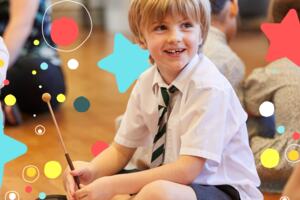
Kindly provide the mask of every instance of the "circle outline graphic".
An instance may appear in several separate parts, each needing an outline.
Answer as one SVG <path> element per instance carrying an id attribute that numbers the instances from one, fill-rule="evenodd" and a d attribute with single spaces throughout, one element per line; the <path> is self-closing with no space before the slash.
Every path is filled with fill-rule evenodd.
<path id="1" fill-rule="evenodd" d="M 41 136 L 45 134 L 46 130 L 46 129 L 43 125 L 39 124 L 35 127 L 35 131 L 36 135 L 37 135 Z M 41 127 L 44 131 L 41 133 L 38 132 L 38 128 L 40 128 Z"/>
<path id="2" fill-rule="evenodd" d="M 44 16 L 43 14 L 42 25 L 42 35 L 44 40 L 47 45 L 48 46 L 53 49 L 58 51 L 65 52 L 72 52 L 80 48 L 89 38 L 92 32 L 93 28 L 93 22 L 90 14 L 87 8 L 82 3 L 70 0 L 64 0 L 54 3 L 48 7 L 45 11 Z M 56 48 L 50 45 L 46 39 L 44 33 L 44 22 L 45 16 L 48 10 L 52 7 L 58 4 L 64 3 L 65 2 L 69 2 L 81 5 L 86 11 L 90 20 L 91 26 L 90 31 L 87 37 L 76 47 L 72 49 L 67 50 L 58 48 Z"/>
<path id="3" fill-rule="evenodd" d="M 22 171 L 22 177 L 25 182 L 29 183 L 33 183 L 39 178 L 40 174 L 39 170 L 36 166 L 32 165 L 28 165 L 24 167 Z M 36 169 L 37 173 L 36 179 L 35 177 L 32 181 L 30 181 L 25 179 L 25 169 L 30 167 L 31 167 L 32 167 Z"/>
<path id="4" fill-rule="evenodd" d="M 17 200 L 21 199 L 19 197 L 19 193 L 16 191 L 10 190 L 12 191 L 8 191 L 6 192 L 4 198 L 5 196 L 5 200 L 7 200 L 7 196 L 11 193 L 13 193 L 11 192 L 15 193 L 17 198 L 15 199 Z"/>
<path id="5" fill-rule="evenodd" d="M 290 147 L 295 146 L 300 147 L 300 145 L 296 144 L 290 144 L 285 150 L 285 151 L 284 155 L 286 160 L 290 163 L 294 163 L 293 164 L 300 162 L 300 159 L 299 159 L 295 161 L 291 161 L 287 156 L 287 153 L 289 152 L 287 152 Z"/>

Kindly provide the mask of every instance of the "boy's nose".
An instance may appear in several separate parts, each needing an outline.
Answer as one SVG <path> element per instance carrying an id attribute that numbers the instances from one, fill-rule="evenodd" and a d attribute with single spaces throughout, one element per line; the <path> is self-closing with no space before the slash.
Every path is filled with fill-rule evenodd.
<path id="1" fill-rule="evenodd" d="M 182 38 L 182 34 L 181 31 L 177 30 L 172 30 L 169 35 L 168 39 L 168 43 L 176 43 L 181 42 Z"/>

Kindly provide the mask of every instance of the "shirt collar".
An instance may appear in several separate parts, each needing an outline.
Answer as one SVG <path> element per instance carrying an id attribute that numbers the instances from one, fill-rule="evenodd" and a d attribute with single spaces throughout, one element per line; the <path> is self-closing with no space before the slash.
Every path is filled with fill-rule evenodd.
<path id="1" fill-rule="evenodd" d="M 184 68 L 170 85 L 167 85 L 164 81 L 160 74 L 156 65 L 154 65 L 155 69 L 153 82 L 152 85 L 152 90 L 154 94 L 157 94 L 159 90 L 159 87 L 164 87 L 168 88 L 172 86 L 173 85 L 181 92 L 183 92 L 184 87 L 189 80 L 190 80 L 190 75 L 193 70 L 194 72 L 195 67 L 196 67 L 199 60 L 203 55 L 200 53 L 201 54 L 196 54 L 191 60 L 188 65 Z"/>

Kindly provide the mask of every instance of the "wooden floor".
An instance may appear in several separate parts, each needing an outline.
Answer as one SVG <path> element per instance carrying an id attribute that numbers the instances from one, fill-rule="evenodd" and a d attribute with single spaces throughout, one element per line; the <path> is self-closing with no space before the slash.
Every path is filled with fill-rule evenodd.
<path id="1" fill-rule="evenodd" d="M 130 92 L 128 90 L 124 95 L 118 92 L 114 77 L 110 74 L 99 69 L 96 64 L 101 59 L 110 54 L 113 48 L 113 35 L 105 33 L 96 29 L 89 40 L 77 51 L 70 53 L 61 53 L 63 64 L 68 86 L 67 100 L 56 114 L 67 147 L 73 160 L 89 160 L 93 157 L 90 150 L 93 143 L 99 140 L 110 143 L 114 136 L 114 119 L 124 111 Z M 5 192 L 12 190 L 17 191 L 20 195 L 21 199 L 28 200 L 34 199 L 41 191 L 47 194 L 64 193 L 61 177 L 54 180 L 50 180 L 45 177 L 43 173 L 43 168 L 45 163 L 52 160 L 59 161 L 65 169 L 66 164 L 62 149 L 57 138 L 54 126 L 49 114 L 36 116 L 36 118 L 29 116 L 23 125 L 16 128 L 5 127 L 5 134 L 18 140 L 27 145 L 28 149 L 26 154 L 6 164 L 4 172 L 3 184 L 1 188 L 0 199 L 4 199 Z M 257 32 L 246 32 L 238 35 L 231 45 L 245 61 L 248 67 L 247 72 L 248 74 L 253 67 L 266 65 L 264 58 L 268 44 L 263 35 Z M 33 165 L 37 166 L 40 172 L 40 176 L 35 183 L 29 184 L 23 181 L 22 176 L 22 169 L 28 165 Z M 73 107 L 73 100 L 79 96 L 85 96 L 90 100 L 91 106 L 87 112 L 83 113 L 78 113 Z M 79 69 L 73 71 L 69 70 L 66 65 L 67 61 L 72 58 L 76 58 L 80 63 Z M 46 129 L 46 133 L 42 136 L 36 135 L 34 129 L 39 124 L 43 125 Z M 265 200 L 279 200 L 279 195 L 267 195 Z M 32 193 L 25 193 L 24 188 L 29 185 L 33 188 Z"/>

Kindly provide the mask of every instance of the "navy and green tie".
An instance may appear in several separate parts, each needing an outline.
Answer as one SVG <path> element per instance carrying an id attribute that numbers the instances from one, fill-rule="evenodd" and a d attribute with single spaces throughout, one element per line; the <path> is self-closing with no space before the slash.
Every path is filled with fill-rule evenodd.
<path id="1" fill-rule="evenodd" d="M 160 87 L 161 95 L 163 102 L 164 105 L 159 105 L 158 108 L 159 114 L 158 127 L 158 131 L 156 135 L 155 136 L 153 143 L 153 148 L 150 167 L 152 168 L 157 167 L 163 164 L 164 160 L 165 152 L 166 134 L 167 128 L 167 123 L 171 108 L 170 105 L 171 99 L 174 93 L 179 90 L 174 86 L 172 86 L 168 89 L 165 87 Z"/>

